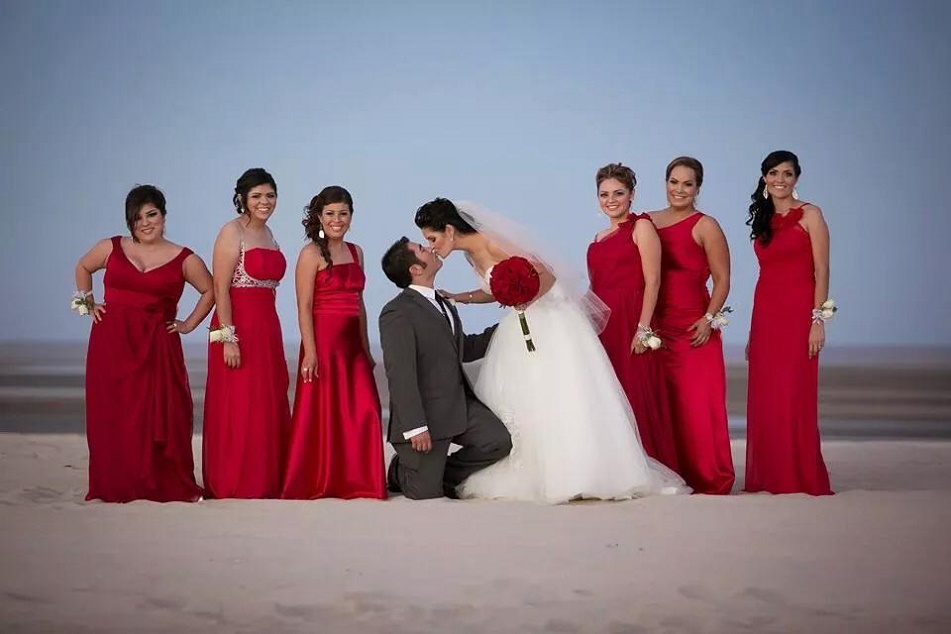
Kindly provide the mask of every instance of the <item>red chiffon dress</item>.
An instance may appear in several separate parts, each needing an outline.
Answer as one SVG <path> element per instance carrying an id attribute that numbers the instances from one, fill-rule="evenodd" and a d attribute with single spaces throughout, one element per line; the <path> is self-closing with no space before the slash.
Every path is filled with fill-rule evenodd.
<path id="1" fill-rule="evenodd" d="M 289 456 L 282 497 L 288 499 L 345 498 L 386 498 L 383 441 L 380 402 L 369 359 L 363 347 L 360 314 L 360 297 L 365 285 L 365 275 L 359 263 L 356 247 L 348 243 L 354 262 L 336 264 L 318 272 L 315 281 L 312 312 L 317 355 L 317 377 L 307 384 L 301 378 L 299 360 Z"/>
<path id="2" fill-rule="evenodd" d="M 662 362 L 657 353 L 650 351 L 638 355 L 631 352 L 631 344 L 636 334 L 644 298 L 645 283 L 640 252 L 632 237 L 635 223 L 641 219 L 650 219 L 649 214 L 631 215 L 611 234 L 589 245 L 587 253 L 587 263 L 591 289 L 610 309 L 610 316 L 600 338 L 633 410 L 642 444 L 647 454 L 675 471 L 679 471 Z"/>
<path id="3" fill-rule="evenodd" d="M 800 224 L 803 215 L 802 208 L 794 208 L 784 216 L 774 215 L 772 219 L 773 238 L 767 246 L 755 240 L 754 249 L 760 264 L 760 275 L 755 290 L 749 344 L 749 368 L 747 414 L 747 450 L 745 490 L 751 492 L 831 494 L 829 476 L 821 453 L 818 423 L 818 357 L 808 358 L 808 344 L 815 289 L 814 265 L 810 237 Z"/>
<path id="4" fill-rule="evenodd" d="M 663 363 L 670 399 L 675 441 L 677 445 L 680 473 L 696 493 L 730 494 L 735 478 L 728 429 L 725 367 L 720 333 L 714 329 L 707 343 L 698 347 L 691 347 L 692 332 L 687 329 L 705 314 L 710 298 L 707 286 L 710 271 L 705 252 L 694 240 L 691 231 L 704 214 L 698 212 L 683 220 L 658 231 L 662 247 L 662 279 L 657 311 L 658 332 L 666 347 L 658 351 Z"/>
<path id="5" fill-rule="evenodd" d="M 207 498 L 275 498 L 280 496 L 290 415 L 287 395 L 289 382 L 280 324 L 275 305 L 276 289 L 286 270 L 286 260 L 278 249 L 254 248 L 246 250 L 242 238 L 239 259 L 233 277 L 230 292 L 233 319 L 241 355 L 240 368 L 234 369 L 225 366 L 221 343 L 208 344 L 208 372 L 203 421 L 203 482 Z M 217 311 L 212 320 L 212 328 L 218 328 L 219 322 Z"/>
<path id="6" fill-rule="evenodd" d="M 106 311 L 100 323 L 93 323 L 86 360 L 86 428 L 89 451 L 89 489 L 86 500 L 99 499 L 108 502 L 126 502 L 139 499 L 158 501 L 196 501 L 202 494 L 195 480 L 192 447 L 193 405 L 179 333 L 166 331 L 167 323 L 175 318 L 184 285 L 183 262 L 192 252 L 185 247 L 171 262 L 143 273 L 130 262 L 121 246 L 121 237 L 112 237 L 112 251 L 107 261 L 104 277 Z"/>

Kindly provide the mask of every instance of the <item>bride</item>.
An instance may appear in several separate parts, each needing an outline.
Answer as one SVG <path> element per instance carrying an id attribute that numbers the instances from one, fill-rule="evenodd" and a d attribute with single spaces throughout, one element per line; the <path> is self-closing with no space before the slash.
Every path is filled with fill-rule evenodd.
<path id="1" fill-rule="evenodd" d="M 477 396 L 503 421 L 512 436 L 513 448 L 509 457 L 469 477 L 457 490 L 461 498 L 521 499 L 555 504 L 581 498 L 616 500 L 651 494 L 690 492 L 680 476 L 648 457 L 641 446 L 632 411 L 597 336 L 598 310 L 580 287 L 574 289 L 571 271 L 540 251 L 530 236 L 515 223 L 473 203 L 436 198 L 418 209 L 414 220 L 435 253 L 445 259 L 452 251 L 462 251 L 480 279 L 480 290 L 448 296 L 463 303 L 486 303 L 494 301 L 488 287 L 494 265 L 514 254 L 531 259 L 540 273 L 541 289 L 525 313 L 537 351 L 528 353 L 515 311 L 508 311 L 494 334 L 474 387 Z"/>

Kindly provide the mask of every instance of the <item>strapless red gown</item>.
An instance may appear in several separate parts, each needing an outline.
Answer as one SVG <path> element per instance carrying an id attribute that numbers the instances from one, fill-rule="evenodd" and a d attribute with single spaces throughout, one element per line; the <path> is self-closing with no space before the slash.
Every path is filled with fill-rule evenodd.
<path id="1" fill-rule="evenodd" d="M 183 262 L 192 252 L 185 247 L 171 262 L 143 273 L 129 261 L 121 247 L 121 237 L 112 237 L 112 252 L 108 258 L 104 277 L 106 312 L 101 322 L 92 326 L 86 361 L 86 432 L 90 456 L 88 500 L 99 499 L 108 502 L 126 502 L 139 499 L 158 501 L 196 501 L 202 494 L 195 480 L 192 447 L 193 404 L 179 334 L 166 331 L 167 322 L 176 317 L 177 305 L 184 288 Z"/>
<path id="2" fill-rule="evenodd" d="M 773 238 L 766 247 L 754 240 L 754 250 L 760 263 L 760 272 L 755 291 L 749 345 L 749 368 L 747 414 L 747 450 L 745 490 L 751 492 L 831 494 L 829 477 L 821 452 L 818 424 L 818 357 L 808 359 L 808 344 L 815 289 L 814 265 L 810 237 L 799 223 L 803 215 L 802 208 L 794 208 L 784 216 L 774 215 L 772 220 Z"/>
<path id="3" fill-rule="evenodd" d="M 698 212 L 675 224 L 658 230 L 662 246 L 662 278 L 658 308 L 656 312 L 660 335 L 666 346 L 659 351 L 668 387 L 681 475 L 696 493 L 730 494 L 735 478 L 728 430 L 725 369 L 720 332 L 713 331 L 707 343 L 696 348 L 689 345 L 693 333 L 687 329 L 705 314 L 710 298 L 707 287 L 710 271 L 704 250 L 693 239 L 691 231 L 704 214 Z"/>
<path id="4" fill-rule="evenodd" d="M 286 269 L 286 260 L 279 250 L 256 248 L 245 251 L 243 246 L 230 291 L 232 314 L 241 353 L 241 365 L 237 370 L 225 366 L 221 344 L 209 344 L 207 386 L 205 395 L 203 429 L 203 484 L 208 498 L 275 498 L 280 496 L 290 415 L 287 395 L 289 382 L 280 324 L 275 305 L 276 288 Z M 217 312 L 212 318 L 212 329 L 219 325 Z"/>
<path id="5" fill-rule="evenodd" d="M 610 235 L 589 245 L 587 253 L 587 263 L 591 289 L 610 309 L 610 316 L 600 338 L 633 410 L 642 444 L 647 454 L 674 470 L 679 471 L 662 362 L 657 353 L 649 351 L 639 355 L 631 353 L 631 344 L 636 334 L 644 298 L 645 283 L 639 249 L 633 240 L 632 233 L 637 220 L 650 218 L 648 214 L 632 215 Z"/>
<path id="6" fill-rule="evenodd" d="M 365 275 L 359 264 L 356 248 L 348 243 L 354 262 L 335 265 L 317 273 L 314 290 L 313 314 L 317 356 L 317 378 L 308 384 L 301 381 L 299 360 L 289 456 L 282 497 L 288 499 L 345 498 L 386 498 L 382 427 L 380 401 L 370 363 L 362 343 L 360 319 L 360 297 L 365 285 Z"/>

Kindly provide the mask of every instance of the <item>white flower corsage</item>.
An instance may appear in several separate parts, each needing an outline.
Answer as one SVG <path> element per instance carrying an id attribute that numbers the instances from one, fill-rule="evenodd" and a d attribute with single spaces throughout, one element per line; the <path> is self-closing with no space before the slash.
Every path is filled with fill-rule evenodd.
<path id="1" fill-rule="evenodd" d="M 238 343 L 239 341 L 234 325 L 221 325 L 218 329 L 210 329 L 209 338 L 210 343 Z"/>
<path id="2" fill-rule="evenodd" d="M 724 314 L 733 312 L 732 306 L 726 305 L 715 313 L 706 313 L 705 318 L 713 330 L 719 330 L 728 325 L 729 321 Z"/>
<path id="3" fill-rule="evenodd" d="M 92 297 L 92 291 L 81 291 L 77 290 L 73 294 L 70 305 L 71 310 L 75 311 L 80 315 L 89 315 L 92 311 L 94 307 L 94 303 Z"/>
<path id="4" fill-rule="evenodd" d="M 830 298 L 822 303 L 819 308 L 812 309 L 812 322 L 816 324 L 825 322 L 833 318 L 838 309 L 833 299 Z"/>
<path id="5" fill-rule="evenodd" d="M 639 343 L 652 350 L 658 350 L 662 345 L 662 341 L 655 331 L 648 326 L 642 324 L 638 324 L 636 338 Z"/>

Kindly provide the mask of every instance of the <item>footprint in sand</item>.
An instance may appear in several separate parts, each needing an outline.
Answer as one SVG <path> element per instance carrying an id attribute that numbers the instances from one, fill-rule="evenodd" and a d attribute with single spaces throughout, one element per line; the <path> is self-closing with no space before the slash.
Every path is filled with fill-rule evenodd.
<path id="1" fill-rule="evenodd" d="M 21 491 L 19 497 L 23 500 L 33 503 L 43 503 L 61 500 L 63 497 L 63 492 L 58 490 L 47 487 L 32 487 Z"/>

